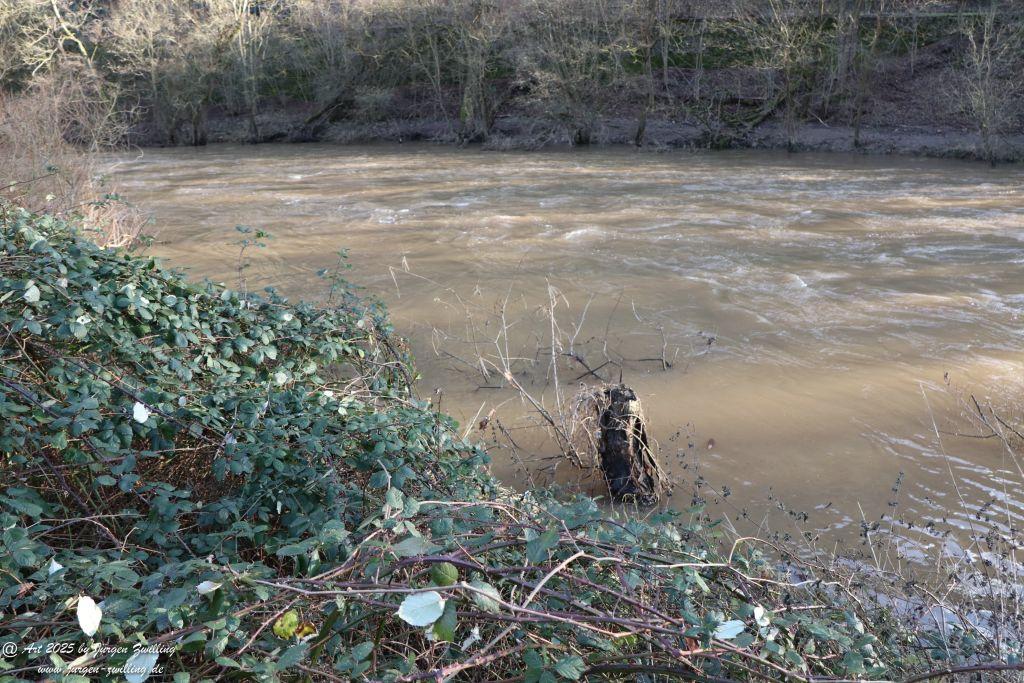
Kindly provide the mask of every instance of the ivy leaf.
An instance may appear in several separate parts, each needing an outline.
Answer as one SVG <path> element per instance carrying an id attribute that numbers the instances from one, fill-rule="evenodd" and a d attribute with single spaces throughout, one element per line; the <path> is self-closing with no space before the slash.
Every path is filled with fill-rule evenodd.
<path id="1" fill-rule="evenodd" d="M 142 683 L 148 679 L 152 673 L 157 663 L 159 656 L 159 652 L 142 649 L 136 652 L 126 661 L 123 672 L 128 683 Z"/>
<path id="2" fill-rule="evenodd" d="M 32 283 L 24 290 L 23 299 L 28 303 L 37 303 L 40 299 L 40 291 L 36 285 Z"/>
<path id="3" fill-rule="evenodd" d="M 102 619 L 102 611 L 91 597 L 87 596 L 79 597 L 76 613 L 79 625 L 81 629 L 87 636 L 91 637 L 95 634 Z"/>
<path id="4" fill-rule="evenodd" d="M 429 554 L 439 549 L 438 547 L 422 536 L 411 536 L 392 547 L 392 551 L 400 557 L 406 557 L 419 556 Z"/>
<path id="5" fill-rule="evenodd" d="M 472 598 L 477 607 L 486 612 L 497 613 L 500 609 L 500 602 L 501 597 L 499 591 L 491 584 L 478 580 L 473 580 L 468 584 L 475 589 L 472 593 Z"/>
<path id="6" fill-rule="evenodd" d="M 431 565 L 430 575 L 435 584 L 439 586 L 449 586 L 454 584 L 458 579 L 458 570 L 452 563 L 446 562 Z"/>
<path id="7" fill-rule="evenodd" d="M 426 592 L 410 594 L 403 601 L 396 615 L 410 625 L 418 627 L 430 626 L 442 616 L 446 601 L 437 591 L 426 591 Z"/>
<path id="8" fill-rule="evenodd" d="M 558 661 L 554 666 L 555 671 L 561 676 L 566 679 L 575 681 L 580 679 L 587 667 L 580 656 L 569 656 Z"/>
<path id="9" fill-rule="evenodd" d="M 443 642 L 453 642 L 457 623 L 456 604 L 454 600 L 447 600 L 442 616 L 433 625 L 432 633 L 437 640 Z"/>
<path id="10" fill-rule="evenodd" d="M 540 654 L 535 649 L 529 649 L 524 654 L 523 659 L 528 671 L 533 672 L 538 672 L 543 669 L 544 663 Z"/>
<path id="11" fill-rule="evenodd" d="M 25 500 L 18 498 L 4 498 L 3 501 L 9 506 L 30 517 L 37 518 L 41 516 L 43 512 L 43 510 L 40 506 Z"/>
<path id="12" fill-rule="evenodd" d="M 700 573 L 695 570 L 691 570 L 690 575 L 693 581 L 696 583 L 703 593 L 707 594 L 710 593 L 710 588 L 705 580 Z"/>
<path id="13" fill-rule="evenodd" d="M 308 648 L 308 644 L 304 642 L 291 646 L 282 653 L 277 662 L 279 669 L 283 670 L 291 667 L 300 662 L 305 658 Z"/>
<path id="14" fill-rule="evenodd" d="M 344 528 L 344 523 L 339 520 L 332 519 L 328 521 L 320 531 L 319 535 L 321 540 L 326 543 L 339 544 L 343 542 L 350 535 L 349 531 Z"/>
<path id="15" fill-rule="evenodd" d="M 285 557 L 301 555 L 306 553 L 318 543 L 317 539 L 307 539 L 298 543 L 290 544 L 283 546 L 276 551 L 276 555 L 280 557 Z"/>
<path id="16" fill-rule="evenodd" d="M 731 640 L 737 637 L 743 630 L 745 626 L 744 622 L 739 620 L 730 620 L 719 624 L 713 634 L 715 638 L 722 640 Z"/>
<path id="17" fill-rule="evenodd" d="M 559 532 L 555 529 L 548 529 L 540 535 L 533 539 L 528 541 L 526 549 L 527 558 L 531 564 L 539 564 L 547 560 L 549 551 L 557 545 L 559 538 Z"/>
<path id="18" fill-rule="evenodd" d="M 372 641 L 366 641 L 352 648 L 351 653 L 352 658 L 356 661 L 360 661 L 364 660 L 369 656 L 373 649 L 374 645 Z"/>
<path id="19" fill-rule="evenodd" d="M 299 622 L 298 614 L 296 610 L 289 610 L 280 616 L 275 622 L 273 626 L 273 631 L 279 638 L 287 640 L 293 636 L 298 626 Z"/>
<path id="20" fill-rule="evenodd" d="M 852 651 L 847 651 L 843 657 L 842 664 L 847 674 L 857 675 L 862 674 L 865 670 L 864 663 L 864 659 L 859 653 Z"/>
<path id="21" fill-rule="evenodd" d="M 403 507 L 404 503 L 404 497 L 401 491 L 395 488 L 389 488 L 386 494 L 385 499 L 386 505 L 394 509 L 399 509 Z"/>

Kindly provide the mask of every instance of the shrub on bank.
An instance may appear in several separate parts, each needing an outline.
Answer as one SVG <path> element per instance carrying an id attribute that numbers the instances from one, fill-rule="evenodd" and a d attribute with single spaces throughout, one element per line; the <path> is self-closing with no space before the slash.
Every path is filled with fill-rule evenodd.
<path id="1" fill-rule="evenodd" d="M 544 490 L 515 495 L 487 475 L 485 453 L 459 438 L 452 422 L 412 394 L 411 362 L 379 307 L 358 298 L 342 283 L 334 306 L 293 305 L 271 291 L 259 296 L 192 282 L 147 258 L 93 245 L 60 220 L 0 206 L 0 559 L 0 639 L 17 653 L 0 660 L 0 680 L 220 680 L 576 680 L 587 677 L 638 681 L 666 677 L 704 680 L 884 676 L 926 667 L 937 656 L 953 664 L 977 661 L 981 648 L 966 637 L 913 632 L 881 611 L 869 611 L 847 586 L 783 576 L 749 538 L 725 544 L 701 513 L 616 516 L 589 498 L 559 499 Z"/>

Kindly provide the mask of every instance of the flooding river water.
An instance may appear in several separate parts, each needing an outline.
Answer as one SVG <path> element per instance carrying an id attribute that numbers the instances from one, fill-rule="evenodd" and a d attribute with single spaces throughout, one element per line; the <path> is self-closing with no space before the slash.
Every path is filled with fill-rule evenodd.
<path id="1" fill-rule="evenodd" d="M 429 146 L 346 147 L 293 145 L 145 151 L 114 163 L 111 173 L 123 196 L 153 213 L 158 240 L 152 251 L 195 275 L 235 284 L 240 223 L 271 232 L 265 249 L 249 249 L 248 285 L 273 284 L 290 296 L 317 297 L 325 290 L 315 271 L 333 265 L 336 251 L 348 248 L 353 269 L 346 276 L 387 302 L 399 331 L 410 338 L 424 379 L 419 388 L 483 439 L 493 433 L 474 426 L 486 415 L 502 420 L 524 451 L 544 455 L 551 447 L 524 426 L 531 410 L 494 375 L 480 373 L 478 356 L 499 366 L 506 356 L 524 387 L 551 407 L 556 400 L 550 355 L 554 334 L 558 356 L 558 391 L 565 397 L 594 379 L 583 363 L 606 381 L 624 380 L 639 393 L 667 468 L 684 481 L 701 473 L 726 500 L 707 491 L 733 519 L 744 509 L 756 520 L 769 513 L 782 532 L 824 528 L 854 543 L 862 521 L 893 513 L 914 524 L 897 527 L 909 554 L 944 546 L 946 529 L 1005 532 L 1024 518 L 1021 469 L 997 440 L 958 435 L 984 433 L 962 414 L 971 394 L 1017 419 L 1024 396 L 1024 170 L 955 162 L 747 152 L 646 154 L 624 149 L 552 152 L 500 153 Z M 495 472 L 522 487 L 542 475 L 545 461 L 518 463 L 497 450 Z M 810 515 L 780 515 L 780 507 Z"/>

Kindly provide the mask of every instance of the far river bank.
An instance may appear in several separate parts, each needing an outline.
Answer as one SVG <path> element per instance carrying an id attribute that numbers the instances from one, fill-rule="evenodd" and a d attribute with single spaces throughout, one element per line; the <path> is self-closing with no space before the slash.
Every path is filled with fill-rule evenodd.
<path id="1" fill-rule="evenodd" d="M 983 161 L 980 135 L 974 130 L 938 125 L 865 126 L 861 128 L 857 145 L 853 127 L 820 122 L 798 124 L 791 139 L 781 121 L 769 120 L 749 130 L 712 134 L 700 127 L 672 119 L 652 116 L 646 123 L 641 144 L 637 146 L 637 120 L 631 117 L 612 117 L 599 119 L 588 147 L 637 147 L 646 151 L 729 149 L 752 149 L 937 158 Z M 306 125 L 311 108 L 298 106 L 266 110 L 257 116 L 261 142 L 313 142 L 354 144 L 428 142 L 462 147 L 454 122 L 435 118 L 411 118 L 366 122 L 343 120 L 316 126 Z M 471 144 L 490 150 L 521 151 L 573 147 L 569 129 L 554 124 L 551 120 L 511 115 L 497 117 L 489 138 Z M 204 143 L 249 143 L 251 134 L 248 117 L 213 113 L 205 122 Z M 1000 137 L 996 152 L 999 163 L 1020 163 L 1024 158 L 1024 131 Z M 163 138 L 144 124 L 135 129 L 131 137 L 133 145 L 158 147 Z M 179 146 L 187 146 L 193 141 L 186 135 Z"/>

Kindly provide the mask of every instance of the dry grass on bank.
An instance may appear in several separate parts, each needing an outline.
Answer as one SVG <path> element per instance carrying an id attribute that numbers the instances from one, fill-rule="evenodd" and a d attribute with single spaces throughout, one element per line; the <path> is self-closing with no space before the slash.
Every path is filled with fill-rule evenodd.
<path id="1" fill-rule="evenodd" d="M 17 94 L 0 93 L 0 198 L 25 207 L 32 211 L 77 218 L 97 242 L 106 246 L 127 247 L 139 237 L 147 220 L 141 211 L 119 199 L 115 188 L 107 184 L 101 173 L 95 153 L 114 147 L 123 139 L 128 118 L 119 109 L 116 96 L 105 83 L 82 72 L 68 72 L 39 78 L 24 92 Z"/>

